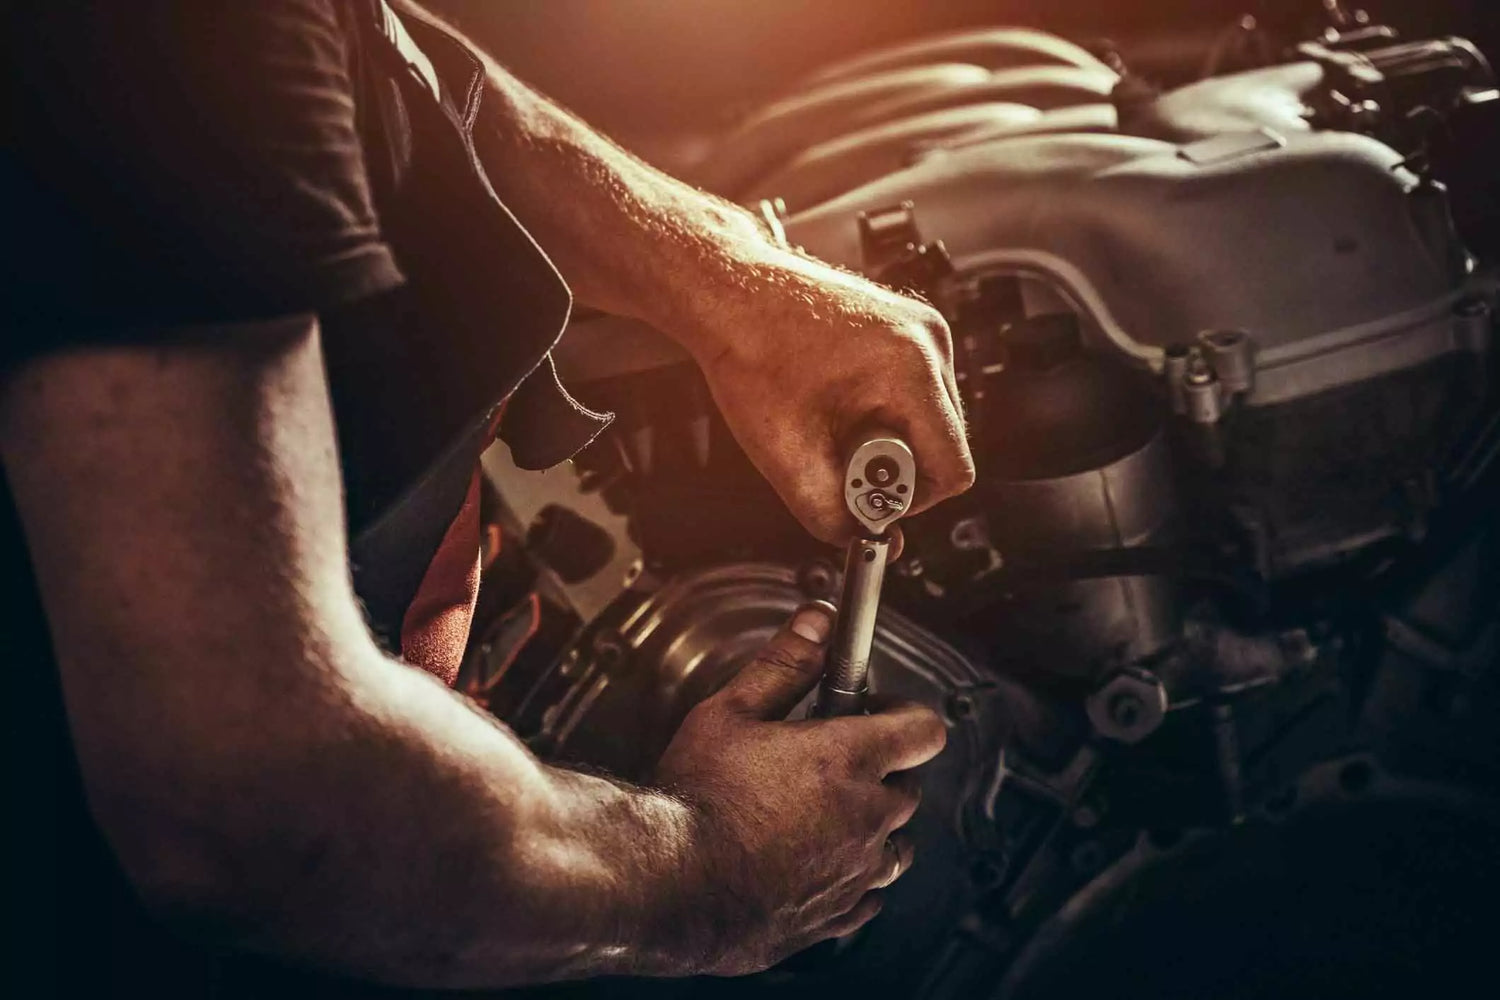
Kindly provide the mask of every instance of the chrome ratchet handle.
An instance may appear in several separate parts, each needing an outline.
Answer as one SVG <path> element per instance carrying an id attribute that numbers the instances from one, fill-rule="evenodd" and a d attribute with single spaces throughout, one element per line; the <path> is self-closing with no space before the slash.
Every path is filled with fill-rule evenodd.
<path id="1" fill-rule="evenodd" d="M 891 542 L 889 527 L 907 511 L 914 496 L 916 481 L 915 459 L 909 447 L 895 434 L 877 434 L 867 439 L 852 451 L 845 467 L 844 502 L 862 529 L 847 548 L 839 613 L 830 642 L 823 679 L 812 714 L 823 718 L 863 713 L 868 687 L 868 673 L 882 586 Z"/>
<path id="2" fill-rule="evenodd" d="M 821 717 L 843 716 L 863 713 L 868 687 L 868 671 L 881 590 L 890 543 L 888 537 L 856 538 L 847 549 L 842 592 L 838 616 L 830 642 L 824 673 L 814 714 Z"/>

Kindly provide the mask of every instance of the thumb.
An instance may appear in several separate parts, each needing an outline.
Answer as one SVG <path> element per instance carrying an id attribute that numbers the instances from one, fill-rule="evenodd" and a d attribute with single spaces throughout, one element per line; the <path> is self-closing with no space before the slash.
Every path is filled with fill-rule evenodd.
<path id="1" fill-rule="evenodd" d="M 819 601 L 800 607 L 790 620 L 720 692 L 730 710 L 766 721 L 782 721 L 821 678 L 824 664 L 825 645 L 832 631 L 836 610 L 830 603 Z"/>

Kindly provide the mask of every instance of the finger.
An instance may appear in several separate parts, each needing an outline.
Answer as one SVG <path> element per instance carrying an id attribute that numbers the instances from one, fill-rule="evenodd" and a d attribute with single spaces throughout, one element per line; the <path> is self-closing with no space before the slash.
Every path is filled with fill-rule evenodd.
<path id="1" fill-rule="evenodd" d="M 789 621 L 717 695 L 735 712 L 768 721 L 783 720 L 820 679 L 823 670 L 824 648 L 833 627 L 835 609 L 826 602 L 815 602 L 798 608 Z"/>
<path id="2" fill-rule="evenodd" d="M 920 805 L 922 796 L 922 785 L 920 776 L 911 771 L 901 771 L 887 776 L 882 780 L 887 790 L 885 797 L 885 819 L 887 832 L 903 827 L 912 819 Z"/>
<path id="3" fill-rule="evenodd" d="M 968 489 L 975 480 L 974 462 L 967 441 L 962 417 L 940 373 L 933 368 L 926 372 L 928 381 L 906 397 L 907 407 L 900 415 L 916 460 L 918 479 L 911 507 L 911 513 L 917 513 Z"/>
<path id="4" fill-rule="evenodd" d="M 883 902 L 879 893 L 874 890 L 863 895 L 853 908 L 831 921 L 820 935 L 819 940 L 831 938 L 845 937 L 856 932 L 875 917 L 881 910 Z"/>
<path id="5" fill-rule="evenodd" d="M 838 545 L 845 544 L 853 535 L 857 525 L 844 502 L 844 457 L 837 452 L 837 440 L 822 426 L 787 429 L 775 447 L 753 458 L 772 483 L 790 511 L 810 534 L 822 541 Z"/>
<path id="6" fill-rule="evenodd" d="M 954 368 L 950 365 L 945 365 L 942 370 L 943 382 L 953 409 L 957 414 L 960 424 L 960 428 L 963 432 L 966 442 L 968 432 L 967 415 L 964 409 L 963 398 L 959 389 Z"/>
<path id="7" fill-rule="evenodd" d="M 857 772 L 883 778 L 890 773 L 912 769 L 936 757 L 946 744 L 947 730 L 941 718 L 928 707 L 912 702 L 894 702 L 872 699 L 875 706 L 870 715 L 833 720 L 847 727 L 853 762 Z"/>
<path id="8" fill-rule="evenodd" d="M 897 562 L 904 550 L 904 533 L 899 525 L 890 525 L 886 531 L 886 535 L 889 540 L 889 547 L 887 555 L 887 564 Z"/>
<path id="9" fill-rule="evenodd" d="M 946 391 L 950 405 L 959 418 L 960 426 L 964 425 L 964 410 L 963 397 L 958 388 L 957 373 L 958 346 L 952 329 L 944 318 L 934 332 L 934 339 L 938 348 L 938 367 L 943 386 Z"/>
<path id="10" fill-rule="evenodd" d="M 940 375 L 950 403 L 963 424 L 965 416 L 962 396 L 958 388 L 956 373 L 957 346 L 952 329 L 944 322 L 942 327 L 934 331 L 934 339 L 938 347 Z"/>
<path id="11" fill-rule="evenodd" d="M 915 843 L 908 835 L 894 832 L 882 845 L 880 858 L 873 865 L 869 873 L 865 884 L 876 890 L 887 888 L 898 880 L 911 866 L 914 860 L 915 850 Z"/>
<path id="12" fill-rule="evenodd" d="M 911 705 L 913 700 L 889 692 L 871 691 L 866 702 L 866 711 L 872 714 L 891 711 Z"/>

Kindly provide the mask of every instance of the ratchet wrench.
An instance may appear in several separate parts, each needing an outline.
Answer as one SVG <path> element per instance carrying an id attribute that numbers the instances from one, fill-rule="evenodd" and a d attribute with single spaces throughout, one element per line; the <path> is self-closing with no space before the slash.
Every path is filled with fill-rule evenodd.
<path id="1" fill-rule="evenodd" d="M 824 676 L 812 714 L 822 717 L 842 716 L 862 713 L 868 688 L 868 670 L 881 591 L 891 540 L 888 528 L 907 511 L 913 499 L 916 483 L 916 464 L 910 448 L 895 434 L 878 433 L 863 441 L 850 454 L 844 470 L 844 503 L 862 528 L 847 548 L 841 601 L 825 665 Z"/>

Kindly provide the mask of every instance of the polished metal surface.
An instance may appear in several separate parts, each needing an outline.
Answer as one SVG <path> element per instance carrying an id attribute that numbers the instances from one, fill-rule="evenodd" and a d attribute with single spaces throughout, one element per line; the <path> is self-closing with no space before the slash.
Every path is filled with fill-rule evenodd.
<path id="1" fill-rule="evenodd" d="M 844 489 L 845 506 L 867 533 L 852 540 L 847 548 L 842 595 L 815 714 L 826 716 L 852 715 L 863 711 L 869 662 L 890 544 L 887 529 L 907 510 L 915 494 L 916 474 L 914 455 L 904 441 L 889 432 L 876 434 L 855 448 L 846 462 Z"/>
<path id="2" fill-rule="evenodd" d="M 893 434 L 882 433 L 867 440 L 854 449 L 846 463 L 843 499 L 851 514 L 869 535 L 878 536 L 905 511 L 915 496 L 916 482 L 915 459 L 908 445 Z"/>
<path id="3" fill-rule="evenodd" d="M 1200 330 L 1242 328 L 1255 337 L 1258 349 L 1254 386 L 1245 396 L 1249 407 L 1269 406 L 1406 369 L 1467 349 L 1451 313 L 1455 301 L 1484 290 L 1449 219 L 1445 194 L 1418 180 L 1395 150 L 1368 136 L 1308 129 L 1280 132 L 1285 145 L 1201 164 L 1184 159 L 1179 143 L 1157 136 L 1085 133 L 1015 137 L 946 149 L 799 213 L 786 222 L 790 240 L 824 259 L 855 267 L 861 256 L 853 221 L 863 211 L 913 201 L 926 238 L 943 240 L 959 274 L 1008 273 L 1049 288 L 1077 308 L 1092 343 L 1130 364 L 1161 370 L 1166 347 L 1193 342 Z M 1272 96 L 1284 82 L 1274 69 L 1194 86 L 1195 100 L 1208 106 L 1218 92 L 1252 94 L 1259 79 Z M 1295 88 L 1287 87 L 1281 101 L 1295 105 Z"/>
<path id="4" fill-rule="evenodd" d="M 858 713 L 867 689 L 867 677 L 890 542 L 887 538 L 862 539 L 851 542 L 846 557 L 842 603 L 830 647 L 818 708 L 819 714 L 834 716 Z"/>
<path id="5" fill-rule="evenodd" d="M 1183 378 L 1183 394 L 1187 419 L 1196 424 L 1215 424 L 1222 418 L 1225 411 L 1225 386 L 1202 356 L 1194 356 Z"/>
<path id="6" fill-rule="evenodd" d="M 1226 390 L 1235 394 L 1249 392 L 1254 388 L 1255 366 L 1255 347 L 1253 338 L 1243 330 L 1210 330 L 1199 333 L 1198 342 L 1209 365 Z"/>
<path id="7" fill-rule="evenodd" d="M 1139 449 L 1103 467 L 1066 476 L 995 483 L 991 487 L 990 529 L 1001 552 L 1028 553 L 1130 548 L 1165 539 L 1177 508 L 1168 447 L 1160 432 Z M 1049 670 L 1063 674 L 1090 674 L 1109 662 L 1128 662 L 1164 649 L 1179 635 L 1179 610 L 1172 581 L 1159 577 L 1132 576 L 1066 582 L 1017 615 L 1017 651 L 1044 658 Z"/>

